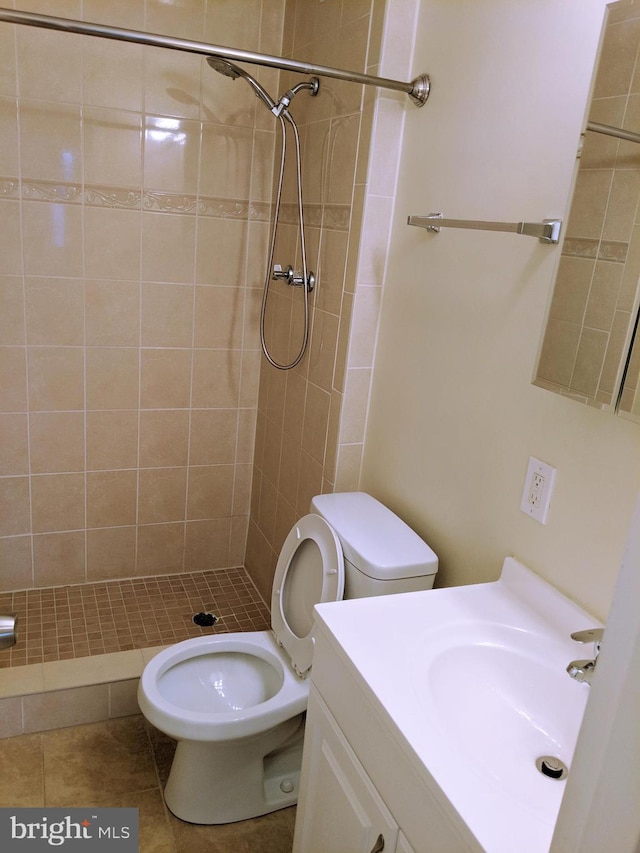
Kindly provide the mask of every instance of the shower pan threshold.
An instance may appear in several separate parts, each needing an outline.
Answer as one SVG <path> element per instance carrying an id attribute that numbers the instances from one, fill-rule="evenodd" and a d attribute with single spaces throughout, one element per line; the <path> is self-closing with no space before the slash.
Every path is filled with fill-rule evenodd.
<path id="1" fill-rule="evenodd" d="M 165 646 L 193 637 L 237 631 L 266 630 L 269 626 L 269 611 L 244 568 L 236 568 L 120 580 L 0 593 L 0 612 L 18 613 L 18 644 L 0 652 L 0 738 L 138 713 L 136 694 L 138 680 L 146 663 Z M 218 617 L 214 625 L 201 627 L 193 622 L 194 613 L 209 612 Z"/>

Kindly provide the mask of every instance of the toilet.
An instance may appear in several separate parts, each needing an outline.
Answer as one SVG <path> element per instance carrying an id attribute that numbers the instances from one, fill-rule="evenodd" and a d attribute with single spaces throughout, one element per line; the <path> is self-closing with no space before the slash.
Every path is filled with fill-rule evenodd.
<path id="1" fill-rule="evenodd" d="M 287 536 L 278 559 L 272 590 L 270 631 L 231 633 L 200 637 L 172 645 L 155 656 L 144 668 L 137 693 L 141 712 L 152 725 L 178 742 L 165 790 L 166 805 L 179 819 L 196 824 L 220 824 L 252 818 L 296 803 L 313 651 L 313 608 L 316 603 L 432 588 L 439 561 L 427 544 L 397 516 L 370 495 L 360 492 L 319 495 L 312 499 L 310 513 L 297 522 Z"/>

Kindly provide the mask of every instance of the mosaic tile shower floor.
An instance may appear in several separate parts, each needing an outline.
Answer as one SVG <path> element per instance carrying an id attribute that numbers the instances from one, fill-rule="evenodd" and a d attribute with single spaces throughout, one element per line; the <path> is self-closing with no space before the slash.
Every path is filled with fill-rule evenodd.
<path id="1" fill-rule="evenodd" d="M 12 648 L 0 651 L 0 668 L 62 660 L 158 646 L 212 633 L 263 630 L 270 628 L 269 611 L 243 568 L 62 586 L 52 588 L 0 593 L 0 613 L 17 613 L 17 643 Z M 193 614 L 208 611 L 219 618 L 212 627 L 200 627 L 193 623 Z"/>

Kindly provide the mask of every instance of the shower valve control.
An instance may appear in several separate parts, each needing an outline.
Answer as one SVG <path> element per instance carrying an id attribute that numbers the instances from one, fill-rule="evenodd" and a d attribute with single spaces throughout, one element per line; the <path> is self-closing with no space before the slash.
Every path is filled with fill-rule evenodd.
<path id="1" fill-rule="evenodd" d="M 284 270 L 280 264 L 275 264 L 273 269 L 272 280 L 285 280 L 288 285 L 293 286 L 300 287 L 304 286 L 304 276 L 294 270 L 292 266 L 288 265 Z M 308 292 L 312 291 L 315 285 L 315 276 L 313 272 L 309 272 L 306 283 Z"/>

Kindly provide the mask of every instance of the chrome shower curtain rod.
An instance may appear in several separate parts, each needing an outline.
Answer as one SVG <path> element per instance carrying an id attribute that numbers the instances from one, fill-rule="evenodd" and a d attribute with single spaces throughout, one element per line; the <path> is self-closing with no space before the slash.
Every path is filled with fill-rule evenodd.
<path id="1" fill-rule="evenodd" d="M 430 81 L 428 75 L 420 75 L 410 82 L 406 82 L 292 60 L 276 56 L 189 40 L 132 30 L 111 27 L 93 23 L 8 9 L 0 7 L 0 22 L 5 22 L 98 37 L 159 47 L 209 56 L 214 56 L 234 61 L 241 61 L 301 73 L 333 78 L 407 93 L 417 107 L 424 105 L 430 93 Z"/>
<path id="2" fill-rule="evenodd" d="M 585 128 L 589 131 L 595 132 L 611 136 L 633 142 L 640 143 L 640 133 L 635 132 L 612 126 L 590 121 Z"/>

